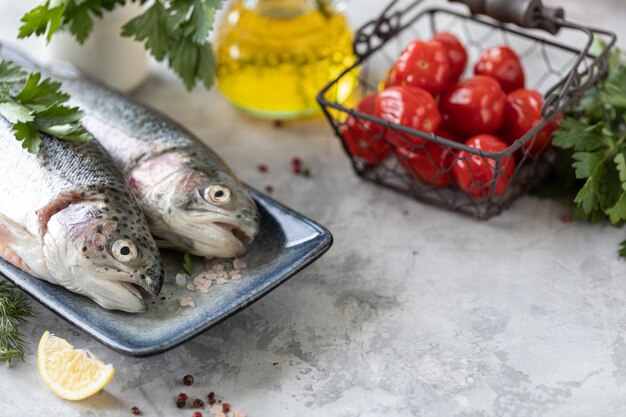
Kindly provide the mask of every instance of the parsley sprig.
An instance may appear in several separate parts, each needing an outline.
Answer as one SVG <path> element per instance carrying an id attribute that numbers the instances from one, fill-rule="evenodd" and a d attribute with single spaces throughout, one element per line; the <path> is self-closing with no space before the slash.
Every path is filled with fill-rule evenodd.
<path id="1" fill-rule="evenodd" d="M 575 107 L 560 124 L 561 129 L 555 132 L 554 145 L 562 150 L 552 178 L 559 182 L 554 184 L 575 193 L 574 201 L 573 218 L 595 222 L 609 221 L 611 224 L 621 226 L 626 220 L 626 67 L 621 50 L 615 49 L 610 56 L 608 75 L 583 95 Z M 620 256 L 626 257 L 626 240 L 621 245 Z M 544 190 L 551 189 L 550 184 L 544 184 Z"/>
<path id="2" fill-rule="evenodd" d="M 103 14 L 127 3 L 139 3 L 148 6 L 142 14 L 132 19 L 123 26 L 122 36 L 130 37 L 144 43 L 145 48 L 159 61 L 167 60 L 170 66 L 183 81 L 189 91 L 199 82 L 210 88 L 213 83 L 215 67 L 215 60 L 211 44 L 208 39 L 215 20 L 215 13 L 226 0 L 49 0 L 45 0 L 42 4 L 36 7 L 22 17 L 18 37 L 23 38 L 33 35 L 45 35 L 48 40 L 60 29 L 67 29 L 81 44 L 87 39 L 93 28 L 95 18 L 101 18 Z"/>
<path id="3" fill-rule="evenodd" d="M 69 107 L 64 104 L 71 98 L 60 90 L 61 84 L 47 78 L 43 78 L 39 72 L 27 73 L 10 61 L 2 60 L 0 64 L 0 114 L 11 124 L 17 140 L 22 142 L 22 147 L 32 153 L 38 152 L 42 139 L 40 131 L 63 140 L 85 142 L 94 139 L 82 126 L 80 122 L 83 114 L 77 107 Z M 19 85 L 19 91 L 15 91 Z"/>
<path id="4" fill-rule="evenodd" d="M 27 301 L 19 291 L 5 281 L 0 279 L 0 362 L 10 363 L 11 359 L 24 359 L 24 342 L 21 334 L 19 330 L 19 325 L 34 315 L 33 311 Z"/>
<path id="5" fill-rule="evenodd" d="M 189 253 L 185 252 L 184 254 L 182 266 L 184 271 L 187 275 L 191 275 L 193 271 L 193 261 L 192 257 Z"/>

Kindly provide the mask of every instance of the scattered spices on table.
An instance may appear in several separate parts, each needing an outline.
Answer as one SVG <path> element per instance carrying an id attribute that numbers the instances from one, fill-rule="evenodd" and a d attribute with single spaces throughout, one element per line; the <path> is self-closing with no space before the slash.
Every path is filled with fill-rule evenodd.
<path id="1" fill-rule="evenodd" d="M 292 172 L 296 174 L 300 174 L 301 172 L 301 159 L 298 157 L 293 157 L 291 163 L 292 168 Z"/>
<path id="2" fill-rule="evenodd" d="M 180 303 L 181 307 L 187 307 L 187 306 L 191 307 L 195 307 L 195 303 L 192 297 L 188 296 L 184 297 L 183 296 L 180 300 Z"/>
<path id="3" fill-rule="evenodd" d="M 178 273 L 177 275 L 176 273 L 175 280 L 176 284 L 180 286 L 185 286 L 187 282 L 187 278 L 189 278 L 186 274 Z"/>
<path id="4" fill-rule="evenodd" d="M 192 403 L 192 406 L 195 408 L 200 408 L 204 407 L 205 403 L 202 399 L 198 398 L 195 398 Z"/>
<path id="5" fill-rule="evenodd" d="M 179 408 L 184 408 L 186 404 L 186 400 L 188 399 L 188 395 L 184 393 L 181 393 L 177 396 L 176 401 L 176 406 Z"/>
<path id="6" fill-rule="evenodd" d="M 184 385 L 189 386 L 193 385 L 194 381 L 194 377 L 193 376 L 188 374 L 183 377 L 183 381 Z"/>
<path id="7" fill-rule="evenodd" d="M 240 259 L 235 259 L 233 262 L 233 267 L 235 270 L 239 270 L 246 269 L 247 267 L 247 263 L 244 261 Z"/>
<path id="8" fill-rule="evenodd" d="M 134 415 L 139 415 L 141 414 L 141 410 L 138 407 L 134 406 L 131 409 L 131 413 Z"/>
<path id="9" fill-rule="evenodd" d="M 257 167 L 258 171 L 261 173 L 267 173 L 268 171 L 268 166 L 264 164 L 259 164 Z"/>

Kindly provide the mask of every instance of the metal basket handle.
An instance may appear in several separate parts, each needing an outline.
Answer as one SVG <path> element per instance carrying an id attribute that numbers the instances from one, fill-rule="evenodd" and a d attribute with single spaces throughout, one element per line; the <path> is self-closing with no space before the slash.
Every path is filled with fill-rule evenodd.
<path id="1" fill-rule="evenodd" d="M 397 34 L 402 28 L 402 20 L 424 0 L 416 0 L 403 9 L 395 7 L 399 0 L 391 0 L 378 17 L 367 22 L 358 29 L 355 35 L 353 46 L 353 50 L 356 56 L 362 59 L 372 53 L 378 47 Z"/>
<path id="2" fill-rule="evenodd" d="M 451 2 L 462 3 L 468 6 L 472 13 L 486 15 L 504 23 L 513 23 L 521 27 L 535 29 L 541 29 L 555 35 L 562 27 L 557 23 L 559 19 L 563 19 L 565 14 L 563 9 L 559 7 L 548 7 L 544 6 L 541 0 L 450 0 Z"/>

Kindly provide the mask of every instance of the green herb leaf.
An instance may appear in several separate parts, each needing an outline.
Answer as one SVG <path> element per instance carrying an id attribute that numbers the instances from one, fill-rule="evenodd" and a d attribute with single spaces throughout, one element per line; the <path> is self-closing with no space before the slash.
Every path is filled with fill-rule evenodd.
<path id="1" fill-rule="evenodd" d="M 27 75 L 26 72 L 22 70 L 19 66 L 8 60 L 0 61 L 0 83 L 12 83 L 26 80 Z"/>
<path id="2" fill-rule="evenodd" d="M 80 121 L 84 114 L 76 107 L 69 107 L 64 104 L 69 100 L 69 96 L 60 90 L 61 84 L 46 78 L 42 80 L 41 73 L 31 73 L 27 75 L 22 70 L 17 70 L 15 65 L 7 61 L 0 61 L 0 79 L 11 80 L 25 79 L 18 93 L 14 95 L 10 94 L 11 89 L 15 90 L 19 87 L 19 83 L 0 82 L 0 115 L 6 119 L 11 124 L 17 140 L 21 142 L 23 148 L 33 153 L 38 153 L 42 140 L 41 133 L 46 133 L 59 139 L 80 142 L 86 142 L 94 138 L 85 130 Z"/>
<path id="3" fill-rule="evenodd" d="M 568 184 L 579 187 L 574 200 L 576 206 L 572 213 L 574 218 L 598 223 L 608 221 L 615 225 L 621 225 L 626 222 L 626 67 L 623 62 L 621 51 L 615 50 L 610 53 L 609 71 L 605 79 L 586 91 L 574 108 L 560 124 L 561 129 L 555 133 L 553 144 L 562 150 L 560 156 L 569 159 L 569 164 L 558 164 L 553 167 L 561 173 L 552 173 L 551 178 L 556 179 L 560 185 Z M 626 240 L 620 251 L 620 256 L 626 256 Z M 569 182 L 562 179 L 567 175 L 571 176 Z"/>
<path id="4" fill-rule="evenodd" d="M 212 87 L 215 69 L 215 60 L 209 40 L 209 34 L 214 25 L 216 12 L 226 0 L 155 0 L 144 12 L 127 22 L 122 29 L 122 36 L 130 37 L 143 43 L 146 49 L 159 61 L 167 60 L 171 67 L 180 77 L 189 91 L 200 81 L 207 88 Z M 81 43 L 85 41 L 93 29 L 94 19 L 99 18 L 106 12 L 126 3 L 128 0 L 47 0 L 24 15 L 18 36 L 22 38 L 34 35 L 46 35 L 48 39 L 61 28 L 68 30 Z M 145 4 L 146 0 L 131 0 Z"/>
<path id="5" fill-rule="evenodd" d="M 191 275 L 193 271 L 193 262 L 192 257 L 189 253 L 185 252 L 184 255 L 183 260 L 183 264 L 182 264 L 184 272 L 188 275 Z"/>
<path id="6" fill-rule="evenodd" d="M 11 123 L 26 122 L 30 122 L 34 120 L 34 116 L 32 110 L 25 106 L 16 102 L 12 101 L 6 101 L 1 103 L 0 104 L 0 114 L 5 118 Z"/>

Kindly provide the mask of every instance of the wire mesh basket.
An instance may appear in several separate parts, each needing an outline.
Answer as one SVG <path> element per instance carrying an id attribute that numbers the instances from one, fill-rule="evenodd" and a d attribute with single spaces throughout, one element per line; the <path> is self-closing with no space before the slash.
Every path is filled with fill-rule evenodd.
<path id="1" fill-rule="evenodd" d="M 566 20 L 562 9 L 544 7 L 539 0 L 465 0 L 471 14 L 439 8 L 417 10 L 421 0 L 402 3 L 397 0 L 389 3 L 381 15 L 362 26 L 357 32 L 354 45 L 357 61 L 321 90 L 317 98 L 328 120 L 341 140 L 357 174 L 366 179 L 407 194 L 418 200 L 437 205 L 485 219 L 501 212 L 515 199 L 544 178 L 554 159 L 554 150 L 549 148 L 531 152 L 534 142 L 542 130 L 569 107 L 586 90 L 599 80 L 607 70 L 607 56 L 616 39 L 613 33 L 576 24 Z M 503 150 L 496 152 L 483 151 L 450 139 L 391 122 L 352 108 L 337 101 L 337 92 L 344 78 L 359 72 L 359 94 L 364 97 L 379 91 L 379 83 L 402 50 L 414 39 L 428 39 L 439 31 L 450 32 L 460 39 L 469 54 L 464 76 L 469 76 L 481 51 L 492 46 L 507 45 L 517 52 L 525 71 L 527 87 L 539 91 L 543 96 L 542 120 Z M 462 191 L 455 181 L 451 167 L 460 162 L 470 163 L 472 159 L 488 165 L 494 174 L 477 192 Z M 356 125 L 360 134 L 366 132 L 369 139 L 356 153 L 348 142 L 346 134 L 353 134 Z M 381 161 L 367 155 L 381 155 L 380 149 L 390 149 Z M 414 170 L 416 159 L 427 169 Z M 438 162 L 443 156 L 450 159 L 443 166 Z M 399 153 L 398 141 L 404 142 Z M 598 37 L 603 43 L 593 42 Z M 415 136 L 424 139 L 415 142 Z"/>

